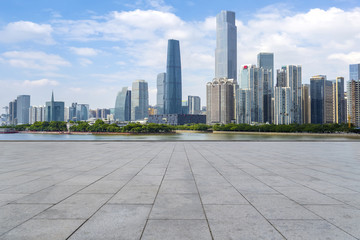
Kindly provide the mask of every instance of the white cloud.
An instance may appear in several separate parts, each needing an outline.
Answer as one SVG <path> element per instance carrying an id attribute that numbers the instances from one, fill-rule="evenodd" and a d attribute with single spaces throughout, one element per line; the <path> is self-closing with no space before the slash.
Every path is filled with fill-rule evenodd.
<path id="1" fill-rule="evenodd" d="M 92 48 L 84 48 L 70 47 L 69 49 L 75 54 L 81 56 L 96 56 L 99 52 L 100 51 Z"/>
<path id="2" fill-rule="evenodd" d="M 80 65 L 84 67 L 91 65 L 93 62 L 91 60 L 84 58 L 80 58 L 79 61 Z"/>
<path id="3" fill-rule="evenodd" d="M 39 51 L 10 51 L 2 54 L 3 57 L 7 63 L 14 67 L 21 68 L 49 71 L 56 70 L 60 67 L 65 66 L 70 66 L 70 63 L 61 57 L 57 55 L 44 53 Z"/>
<path id="4" fill-rule="evenodd" d="M 60 84 L 58 82 L 54 80 L 45 79 L 41 79 L 39 80 L 35 80 L 31 81 L 29 80 L 25 80 L 22 84 L 23 86 L 28 87 L 34 87 L 51 86 L 56 86 Z"/>
<path id="5" fill-rule="evenodd" d="M 39 24 L 27 21 L 19 21 L 10 23 L 3 28 L 0 32 L 0 42 L 7 43 L 21 42 L 28 41 L 33 41 L 40 44 L 53 44 L 55 43 L 51 35 L 54 29 L 48 24 Z"/>
<path id="6" fill-rule="evenodd" d="M 338 60 L 342 61 L 346 63 L 359 63 L 360 61 L 360 52 L 350 52 L 349 54 L 339 53 L 335 54 L 331 54 L 328 58 L 328 59 L 333 60 Z"/>

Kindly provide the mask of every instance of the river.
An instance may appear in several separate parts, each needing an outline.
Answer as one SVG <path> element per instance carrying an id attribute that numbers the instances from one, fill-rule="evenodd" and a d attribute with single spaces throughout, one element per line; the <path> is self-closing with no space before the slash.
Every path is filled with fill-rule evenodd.
<path id="1" fill-rule="evenodd" d="M 139 141 L 146 140 L 169 141 L 207 141 L 205 140 L 214 141 L 231 141 L 235 140 L 246 141 L 360 141 L 360 137 L 337 135 L 294 135 L 264 134 L 259 134 L 219 133 L 208 133 L 186 132 L 180 132 L 182 133 L 170 134 L 156 134 L 152 135 L 148 134 L 140 135 L 82 135 L 70 134 L 72 135 L 64 134 L 39 134 L 27 133 L 5 134 L 0 134 L 0 140 L 20 141 L 24 140 L 39 141 L 73 141 L 71 140 L 80 141 L 107 141 L 111 140 L 116 141 L 118 140 L 123 141 Z"/>

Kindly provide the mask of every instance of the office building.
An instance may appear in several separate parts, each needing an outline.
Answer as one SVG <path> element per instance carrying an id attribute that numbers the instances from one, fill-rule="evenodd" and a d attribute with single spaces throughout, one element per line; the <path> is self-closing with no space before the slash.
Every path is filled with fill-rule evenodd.
<path id="1" fill-rule="evenodd" d="M 216 78 L 211 82 L 207 83 L 207 114 L 206 120 L 208 124 L 214 124 L 218 123 L 223 124 L 227 124 L 235 121 L 235 117 L 234 115 L 235 111 L 234 106 L 235 106 L 234 101 L 234 90 L 236 81 L 233 79 L 222 78 L 218 79 Z"/>
<path id="2" fill-rule="evenodd" d="M 303 84 L 302 89 L 302 123 L 305 124 L 310 124 L 311 122 L 311 106 L 310 89 L 310 85 L 308 84 Z"/>
<path id="3" fill-rule="evenodd" d="M 183 100 L 182 103 L 182 114 L 189 114 L 189 108 L 188 101 L 187 100 Z"/>
<path id="4" fill-rule="evenodd" d="M 17 123 L 18 125 L 23 124 L 29 124 L 29 117 L 30 99 L 30 95 L 21 95 L 17 97 Z"/>
<path id="5" fill-rule="evenodd" d="M 313 76 L 310 80 L 310 87 L 311 109 L 311 124 L 316 124 L 333 123 L 333 85 L 332 81 L 329 81 L 325 75 L 319 75 Z"/>
<path id="6" fill-rule="evenodd" d="M 157 114 L 163 114 L 164 112 L 164 90 L 166 77 L 166 73 L 159 73 L 157 76 L 157 104 L 156 106 L 157 110 Z"/>
<path id="7" fill-rule="evenodd" d="M 17 99 L 14 100 L 9 103 L 9 115 L 8 120 L 10 125 L 16 125 L 17 123 Z"/>
<path id="8" fill-rule="evenodd" d="M 215 62 L 215 78 L 220 79 L 233 79 L 236 83 L 237 77 L 237 28 L 235 24 L 235 13 L 230 11 L 221 11 L 216 17 L 216 39 Z"/>
<path id="9" fill-rule="evenodd" d="M 117 121 L 123 122 L 126 121 L 131 121 L 131 92 L 127 87 L 123 87 L 121 92 L 118 93 L 117 96 L 115 104 L 114 113 L 114 120 Z"/>
<path id="10" fill-rule="evenodd" d="M 150 115 L 147 122 L 150 123 L 162 124 L 177 125 L 194 124 L 198 124 L 200 123 L 205 124 L 206 122 L 206 115 L 186 114 L 163 114 L 161 115 Z"/>
<path id="11" fill-rule="evenodd" d="M 182 85 L 181 68 L 181 64 L 180 49 L 179 40 L 168 39 L 167 61 L 166 74 L 164 90 L 164 114 L 181 114 L 182 109 L 181 105 L 182 99 Z"/>
<path id="12" fill-rule="evenodd" d="M 270 74 L 266 70 L 252 66 L 249 71 L 250 86 L 250 90 L 251 112 L 251 122 L 258 123 L 263 123 L 264 121 L 264 93 L 263 89 L 264 85 L 263 84 L 265 75 Z"/>
<path id="13" fill-rule="evenodd" d="M 45 111 L 45 121 L 49 122 L 52 121 L 64 121 L 64 110 L 65 106 L 64 102 L 56 101 L 54 99 L 54 93 L 52 92 L 51 102 L 46 102 Z"/>
<path id="14" fill-rule="evenodd" d="M 272 53 L 259 53 L 257 56 L 257 66 L 262 69 L 267 70 L 267 74 L 264 75 L 263 87 L 264 97 L 264 104 L 263 108 L 264 114 L 264 122 L 271 123 L 273 118 L 272 115 L 272 107 L 271 100 L 274 96 L 274 81 L 273 83 L 274 75 L 274 54 Z"/>
<path id="15" fill-rule="evenodd" d="M 79 121 L 87 121 L 89 118 L 89 105 L 87 104 L 76 104 L 76 120 Z"/>
<path id="16" fill-rule="evenodd" d="M 274 124 L 280 125 L 285 124 L 290 124 L 291 122 L 291 95 L 292 95 L 290 87 L 276 87 L 275 89 L 274 112 Z"/>
<path id="17" fill-rule="evenodd" d="M 148 95 L 148 84 L 146 81 L 142 80 L 137 80 L 132 83 L 131 103 L 131 119 L 132 121 L 143 120 L 148 117 L 149 100 Z"/>
<path id="18" fill-rule="evenodd" d="M 189 114 L 201 114 L 201 100 L 199 96 L 188 96 L 188 110 Z"/>
<path id="19" fill-rule="evenodd" d="M 251 124 L 251 92 L 249 88 L 247 89 L 240 89 L 239 88 L 238 93 L 236 96 L 236 123 L 240 124 L 244 123 L 247 124 Z"/>
<path id="20" fill-rule="evenodd" d="M 346 114 L 345 94 L 345 85 L 344 78 L 342 77 L 337 77 L 333 82 L 332 88 L 333 92 L 333 123 L 346 123 L 346 118 L 347 112 Z"/>
<path id="21" fill-rule="evenodd" d="M 356 127 L 360 127 L 360 64 L 351 64 L 349 67 L 350 72 L 349 70 L 350 76 L 349 81 L 347 85 L 348 88 L 347 93 L 347 105 L 348 117 L 348 121 L 355 125 Z"/>

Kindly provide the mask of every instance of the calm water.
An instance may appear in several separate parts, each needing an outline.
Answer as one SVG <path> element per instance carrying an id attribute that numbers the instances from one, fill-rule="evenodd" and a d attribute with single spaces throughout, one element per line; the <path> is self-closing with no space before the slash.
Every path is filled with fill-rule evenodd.
<path id="1" fill-rule="evenodd" d="M 90 141 L 113 140 L 123 140 L 127 141 L 148 140 L 165 140 L 163 141 L 172 140 L 218 140 L 216 141 L 233 140 L 258 141 L 264 140 L 268 141 L 275 140 L 275 141 L 282 140 L 286 141 L 299 140 L 309 140 L 340 141 L 360 141 L 359 137 L 325 136 L 303 136 L 281 135 L 258 135 L 244 134 L 222 133 L 191 133 L 186 132 L 186 133 L 169 134 L 161 135 L 69 135 L 47 134 L 26 134 L 22 133 L 12 134 L 0 134 L 0 140 L 61 140 L 77 140 Z"/>

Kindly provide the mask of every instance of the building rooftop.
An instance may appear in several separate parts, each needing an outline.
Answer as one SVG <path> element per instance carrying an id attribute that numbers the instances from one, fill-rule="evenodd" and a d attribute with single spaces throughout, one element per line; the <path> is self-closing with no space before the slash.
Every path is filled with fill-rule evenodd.
<path id="1" fill-rule="evenodd" d="M 87 239 L 276 239 L 360 239 L 360 152 L 359 143 L 314 142 L 89 142 L 0 142 L 0 239 Z"/>

